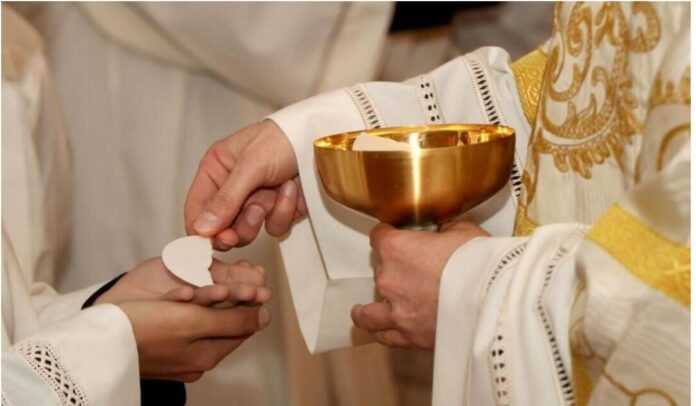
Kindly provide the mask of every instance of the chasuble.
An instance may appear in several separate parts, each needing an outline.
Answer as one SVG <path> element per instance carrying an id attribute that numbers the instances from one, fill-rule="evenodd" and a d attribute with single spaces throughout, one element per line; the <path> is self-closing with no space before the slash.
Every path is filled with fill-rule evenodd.
<path id="1" fill-rule="evenodd" d="M 312 140 L 324 135 L 368 128 L 450 122 L 501 123 L 516 129 L 515 163 L 507 187 L 465 216 L 490 232 L 494 238 L 477 238 L 459 248 L 450 259 L 442 276 L 438 312 L 433 401 L 435 405 L 482 404 L 689 404 L 690 235 L 690 4 L 684 3 L 558 3 L 549 40 L 513 64 L 501 48 L 482 48 L 457 58 L 435 70 L 402 83 L 364 83 L 320 95 L 270 115 L 293 143 L 309 212 L 280 245 L 303 335 L 310 350 L 316 352 L 362 343 L 369 339 L 353 328 L 349 309 L 355 304 L 375 301 L 367 233 L 375 223 L 338 205 L 325 195 L 314 169 Z"/>

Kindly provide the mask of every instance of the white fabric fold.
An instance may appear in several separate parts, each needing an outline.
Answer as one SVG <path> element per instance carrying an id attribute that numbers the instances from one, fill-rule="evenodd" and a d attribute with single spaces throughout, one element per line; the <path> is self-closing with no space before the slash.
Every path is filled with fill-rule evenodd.
<path id="1" fill-rule="evenodd" d="M 436 336 L 433 405 L 472 405 L 501 403 L 501 392 L 493 378 L 494 373 L 506 376 L 507 387 L 505 391 L 512 404 L 524 405 L 555 404 L 562 398 L 563 384 L 558 378 L 561 369 L 555 369 L 557 353 L 566 377 L 570 376 L 570 352 L 568 337 L 570 311 L 577 283 L 573 256 L 584 236 L 585 227 L 577 224 L 561 224 L 541 227 L 529 238 L 479 238 L 468 243 L 458 249 L 447 264 L 441 280 L 437 325 L 440 326 Z M 495 355 L 500 361 L 491 358 L 492 344 L 499 342 L 505 349 Z"/>

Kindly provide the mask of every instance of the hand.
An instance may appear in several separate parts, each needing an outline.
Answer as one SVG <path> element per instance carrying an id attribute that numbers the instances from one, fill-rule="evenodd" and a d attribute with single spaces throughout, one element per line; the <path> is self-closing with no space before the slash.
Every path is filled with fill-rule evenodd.
<path id="1" fill-rule="evenodd" d="M 186 233 L 212 237 L 214 249 L 225 251 L 233 247 L 247 244 L 255 239 L 265 219 L 267 232 L 274 236 L 281 236 L 287 232 L 295 219 L 307 213 L 299 181 L 296 158 L 291 144 L 280 128 L 272 121 L 266 120 L 246 127 L 212 145 L 202 159 L 186 199 L 185 208 Z"/>
<path id="2" fill-rule="evenodd" d="M 405 348 L 430 349 L 434 348 L 440 279 L 446 263 L 457 248 L 473 238 L 490 235 L 474 223 L 454 222 L 443 226 L 439 233 L 431 232 L 399 230 L 387 224 L 379 224 L 371 231 L 370 242 L 376 255 L 375 280 L 377 290 L 385 298 L 385 302 L 354 306 L 351 315 L 356 326 L 367 331 L 379 342 L 386 345 Z"/>
<path id="3" fill-rule="evenodd" d="M 194 304 L 160 300 L 140 300 L 118 304 L 130 320 L 137 345 L 141 378 L 166 379 L 192 382 L 200 378 L 204 372 L 213 368 L 226 356 L 244 342 L 246 338 L 268 325 L 271 315 L 266 308 L 239 306 L 233 308 L 215 309 Z M 188 292 L 188 300 L 193 299 L 193 288 L 186 287 L 178 293 L 183 300 L 187 300 L 187 296 L 181 292 Z"/>
<path id="4" fill-rule="evenodd" d="M 96 300 L 94 304 L 105 303 L 120 303 L 128 301 L 164 299 L 184 301 L 186 297 L 191 296 L 187 301 L 206 306 L 214 304 L 236 305 L 239 301 L 251 304 L 266 304 L 271 298 L 271 292 L 266 286 L 266 279 L 265 270 L 259 266 L 254 266 L 246 261 L 241 261 L 231 265 L 214 260 L 210 270 L 214 285 L 202 287 L 197 289 L 177 277 L 166 269 L 160 257 L 155 257 L 142 262 L 120 279 L 112 288 L 105 292 Z"/>

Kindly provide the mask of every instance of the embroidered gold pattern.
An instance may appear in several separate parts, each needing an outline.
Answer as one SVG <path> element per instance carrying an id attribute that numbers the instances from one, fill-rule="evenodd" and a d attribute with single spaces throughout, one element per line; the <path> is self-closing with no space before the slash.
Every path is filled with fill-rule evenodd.
<path id="1" fill-rule="evenodd" d="M 588 233 L 588 238 L 602 247 L 636 277 L 651 287 L 658 290 L 664 294 L 685 306 L 690 308 L 690 248 L 680 245 L 668 240 L 642 223 L 618 205 L 613 205 Z"/>
<path id="2" fill-rule="evenodd" d="M 580 3 L 574 5 L 565 28 L 560 21 L 560 10 L 565 5 L 558 3 L 556 11 L 556 17 L 542 90 L 543 96 L 539 104 L 539 123 L 544 131 L 541 137 L 536 137 L 540 153 L 552 155 L 556 167 L 562 172 L 573 170 L 585 178 L 590 178 L 592 165 L 604 163 L 612 155 L 622 167 L 624 144 L 641 131 L 641 122 L 634 111 L 639 104 L 632 93 L 633 81 L 626 73 L 630 53 L 643 53 L 652 50 L 660 39 L 660 25 L 653 6 L 649 4 L 637 3 L 628 4 L 607 2 L 594 15 L 591 5 Z M 598 58 L 601 62 L 593 66 L 593 55 L 598 54 L 606 55 L 610 51 L 614 57 L 609 67 L 600 63 L 608 58 Z M 559 125 L 550 118 L 565 110 L 565 119 Z M 644 21 L 643 27 L 630 28 L 629 21 Z M 572 78 L 568 84 L 568 72 Z M 578 102 L 583 102 L 583 107 L 578 106 Z"/>
<path id="3" fill-rule="evenodd" d="M 527 155 L 527 169 L 524 170 L 522 176 L 522 191 L 519 197 L 514 226 L 513 235 L 518 236 L 527 236 L 531 234 L 538 225 L 536 222 L 529 217 L 528 208 L 534 198 L 536 190 L 536 179 L 538 178 L 539 162 L 539 156 L 538 145 L 534 140 L 541 136 L 541 129 L 531 132 L 529 141 L 530 149 Z M 534 176 L 530 175 L 530 169 L 534 171 Z"/>
<path id="4" fill-rule="evenodd" d="M 541 84 L 547 59 L 546 55 L 542 50 L 537 49 L 522 57 L 510 65 L 514 75 L 524 114 L 530 126 L 533 126 L 540 97 L 541 91 Z"/>
<path id="5" fill-rule="evenodd" d="M 606 363 L 606 359 L 595 352 L 590 345 L 582 329 L 583 318 L 579 318 L 570 328 L 571 358 L 573 377 L 573 387 L 576 394 L 577 404 L 582 405 L 587 404 L 595 385 L 595 378 L 603 368 Z"/>
<path id="6" fill-rule="evenodd" d="M 690 124 L 684 124 L 675 127 L 669 130 L 661 140 L 658 152 L 658 157 L 656 165 L 657 171 L 660 171 L 663 167 L 664 159 L 664 155 L 666 151 L 667 147 L 676 136 L 683 135 L 690 136 Z"/>
<path id="7" fill-rule="evenodd" d="M 670 81 L 664 81 L 660 73 L 657 74 L 648 100 L 648 110 L 651 110 L 657 106 L 671 104 L 681 104 L 690 105 L 690 67 L 687 67 L 678 82 Z"/>

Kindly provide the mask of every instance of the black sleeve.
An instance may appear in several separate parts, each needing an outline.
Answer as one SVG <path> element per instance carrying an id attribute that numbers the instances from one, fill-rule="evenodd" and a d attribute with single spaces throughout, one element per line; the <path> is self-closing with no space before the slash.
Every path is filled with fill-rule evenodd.
<path id="1" fill-rule="evenodd" d="M 167 380 L 140 379 L 141 406 L 182 406 L 186 404 L 186 390 L 183 382 Z M 105 292 L 115 285 L 125 274 L 125 272 L 105 284 L 92 294 L 82 305 L 82 310 L 92 306 L 97 299 Z"/>

